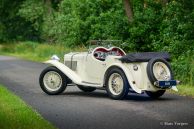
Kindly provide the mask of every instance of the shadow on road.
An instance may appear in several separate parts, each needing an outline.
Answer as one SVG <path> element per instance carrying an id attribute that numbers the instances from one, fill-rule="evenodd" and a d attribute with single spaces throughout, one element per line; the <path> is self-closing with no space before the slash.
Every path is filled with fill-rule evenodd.
<path id="1" fill-rule="evenodd" d="M 73 97 L 85 97 L 90 98 L 88 97 L 93 98 L 99 98 L 110 99 L 107 93 L 105 92 L 101 92 L 97 91 L 93 92 L 89 92 L 75 91 L 67 91 L 69 92 L 65 92 L 61 95 Z M 126 100 L 141 101 L 168 101 L 177 100 L 174 97 L 170 96 L 166 97 L 165 95 L 162 97 L 157 99 L 153 99 L 149 97 L 145 94 L 140 94 L 130 93 L 125 97 L 124 101 Z"/>
<path id="2" fill-rule="evenodd" d="M 108 95 L 106 93 L 100 92 L 89 92 L 75 91 L 68 91 L 70 92 L 65 92 L 61 95 L 69 96 L 74 97 L 72 96 L 77 97 L 87 97 L 102 98 L 108 98 Z"/>
<path id="3" fill-rule="evenodd" d="M 134 94 L 128 94 L 130 95 L 126 96 L 125 100 L 141 101 L 163 101 L 176 100 L 174 98 L 170 98 L 169 96 L 169 98 L 164 96 L 160 98 L 156 99 L 153 99 L 144 94 L 136 94 L 132 93 Z"/>

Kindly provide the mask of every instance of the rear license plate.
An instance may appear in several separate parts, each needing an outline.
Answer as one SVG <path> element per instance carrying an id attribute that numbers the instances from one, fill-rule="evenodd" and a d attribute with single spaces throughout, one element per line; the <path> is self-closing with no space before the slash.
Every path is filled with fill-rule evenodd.
<path id="1" fill-rule="evenodd" d="M 171 80 L 169 81 L 158 81 L 159 83 L 160 88 L 161 87 L 165 87 L 176 86 L 177 84 L 176 80 Z"/>

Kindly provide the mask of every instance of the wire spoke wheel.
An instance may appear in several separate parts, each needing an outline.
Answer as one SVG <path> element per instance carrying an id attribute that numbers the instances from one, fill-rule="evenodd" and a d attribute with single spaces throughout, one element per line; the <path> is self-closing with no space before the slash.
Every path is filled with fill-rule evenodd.
<path id="1" fill-rule="evenodd" d="M 147 68 L 147 74 L 150 81 L 154 86 L 154 82 L 159 81 L 165 81 L 172 80 L 173 78 L 172 70 L 171 69 L 170 65 L 165 59 L 159 58 L 155 58 L 151 59 L 148 63 Z"/>
<path id="2" fill-rule="evenodd" d="M 114 95 L 118 95 L 122 92 L 123 88 L 123 80 L 121 76 L 117 73 L 114 73 L 110 76 L 108 85 L 110 90 Z"/>
<path id="3" fill-rule="evenodd" d="M 129 86 L 127 78 L 125 75 L 125 74 L 120 68 L 116 67 L 113 67 L 111 68 L 107 71 L 106 78 L 105 82 L 106 90 L 109 96 L 113 99 L 122 99 L 128 94 L 129 90 Z"/>
<path id="4" fill-rule="evenodd" d="M 43 70 L 41 74 L 40 73 L 39 81 L 41 89 L 46 93 L 50 95 L 56 95 L 61 93 L 66 89 L 67 85 L 67 77 L 58 69 L 56 67 L 50 66 Z"/>
<path id="5" fill-rule="evenodd" d="M 61 77 L 57 72 L 53 71 L 50 71 L 46 73 L 43 79 L 44 84 L 47 89 L 51 91 L 55 91 L 59 89 L 62 85 L 62 78 Z"/>
<path id="6" fill-rule="evenodd" d="M 169 68 L 162 62 L 156 62 L 153 66 L 153 73 L 155 77 L 158 81 L 166 80 L 170 80 L 171 74 Z"/>
<path id="7" fill-rule="evenodd" d="M 147 68 L 147 74 L 149 79 L 153 86 L 157 87 L 159 89 L 155 91 L 145 91 L 147 95 L 151 97 L 152 98 L 156 99 L 163 95 L 165 93 L 166 89 L 167 88 L 158 87 L 160 86 L 156 86 L 153 84 L 157 81 L 168 81 L 173 79 L 173 76 L 172 71 L 170 65 L 165 59 L 161 58 L 155 58 L 151 59 L 148 63 Z"/>

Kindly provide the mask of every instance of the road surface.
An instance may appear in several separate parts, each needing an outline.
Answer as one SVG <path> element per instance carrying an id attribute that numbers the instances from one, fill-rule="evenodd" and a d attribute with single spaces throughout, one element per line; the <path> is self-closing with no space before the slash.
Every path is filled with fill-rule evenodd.
<path id="1" fill-rule="evenodd" d="M 6 86 L 10 90 L 23 99 L 26 103 L 30 105 L 46 119 L 52 123 L 57 127 L 61 129 L 160 129 L 167 128 L 194 129 L 194 99 L 187 97 L 183 97 L 176 95 L 169 94 L 165 94 L 161 99 L 157 100 L 153 100 L 148 97 L 144 94 L 139 95 L 130 93 L 125 100 L 111 100 L 107 95 L 105 91 L 101 90 L 97 90 L 91 93 L 85 93 L 81 91 L 75 86 L 67 87 L 66 91 L 62 95 L 50 96 L 46 94 L 40 89 L 38 81 L 39 76 L 40 72 L 47 66 L 45 64 L 28 61 L 17 59 L 13 57 L 4 56 L 0 56 L 0 83 Z"/>

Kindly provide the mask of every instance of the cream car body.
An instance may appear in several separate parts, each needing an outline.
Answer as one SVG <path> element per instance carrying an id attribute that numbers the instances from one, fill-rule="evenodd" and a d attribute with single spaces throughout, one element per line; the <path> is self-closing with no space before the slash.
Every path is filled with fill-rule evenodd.
<path id="1" fill-rule="evenodd" d="M 97 88 L 101 88 L 106 87 L 106 77 L 107 73 L 111 68 L 116 67 L 122 70 L 126 77 L 129 85 L 129 88 L 137 93 L 141 93 L 144 91 L 148 91 L 155 92 L 159 90 L 161 90 L 161 88 L 156 86 L 152 83 L 151 83 L 149 77 L 148 79 L 147 68 L 148 62 L 136 62 L 126 63 L 121 61 L 120 58 L 126 54 L 121 48 L 115 47 L 108 48 L 108 49 L 104 47 L 97 47 L 94 49 L 90 50 L 87 52 L 72 52 L 64 55 L 64 62 L 60 62 L 58 58 L 59 57 L 53 56 L 51 60 L 44 62 L 46 63 L 57 68 L 59 70 L 72 82 L 69 83 L 73 83 L 77 85 L 93 87 Z M 177 91 L 176 86 L 170 86 L 170 88 L 172 88 Z M 160 72 L 160 69 L 156 69 L 156 72 Z M 169 74 L 171 73 L 167 73 L 165 74 Z M 169 72 L 171 71 L 166 71 Z"/>

